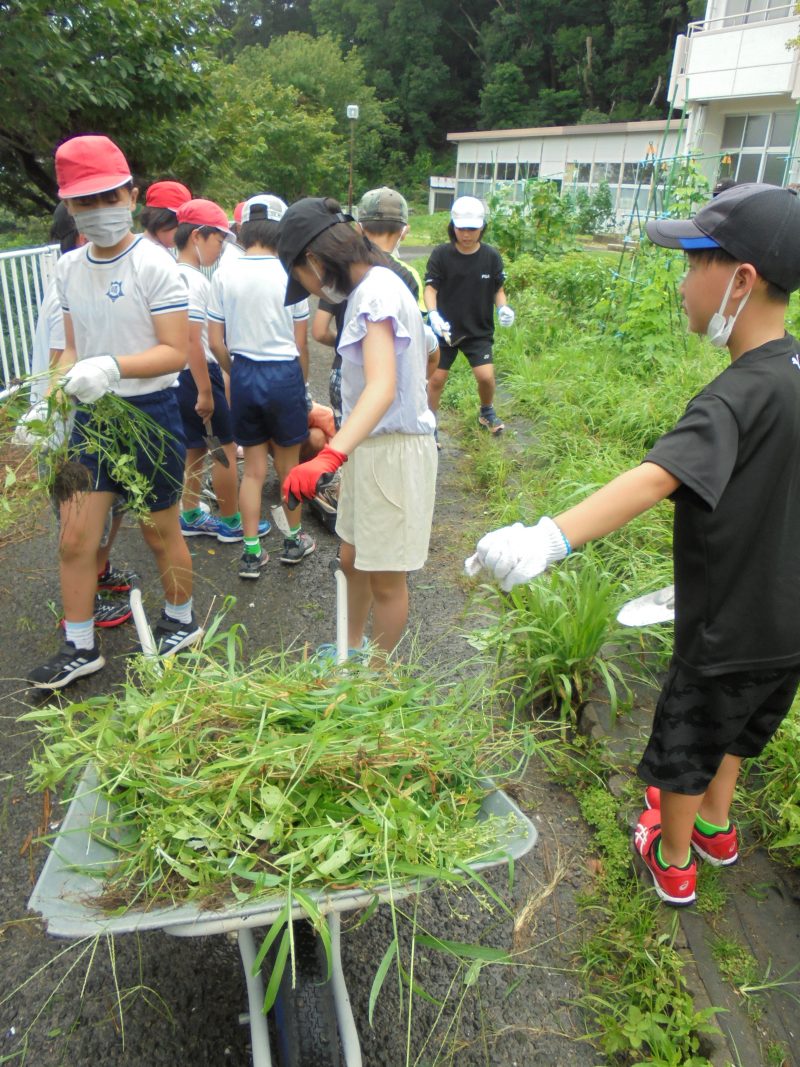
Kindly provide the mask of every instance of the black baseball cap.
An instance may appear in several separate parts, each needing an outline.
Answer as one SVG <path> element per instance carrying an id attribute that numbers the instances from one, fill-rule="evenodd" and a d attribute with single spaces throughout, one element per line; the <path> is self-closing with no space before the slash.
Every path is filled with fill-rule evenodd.
<path id="1" fill-rule="evenodd" d="M 686 251 L 720 248 L 740 262 L 752 264 L 763 278 L 789 293 L 800 287 L 800 202 L 794 190 L 761 183 L 744 183 L 722 191 L 689 220 L 665 219 L 650 220 L 646 224 L 646 234 L 652 242 L 662 247 L 682 249 Z"/>
<path id="2" fill-rule="evenodd" d="M 292 305 L 309 296 L 308 291 L 297 281 L 291 275 L 292 266 L 314 238 L 327 229 L 339 223 L 348 223 L 353 221 L 352 215 L 340 211 L 331 211 L 326 205 L 326 198 L 309 198 L 298 200 L 288 208 L 279 223 L 278 236 L 278 256 L 288 276 L 284 305 Z"/>

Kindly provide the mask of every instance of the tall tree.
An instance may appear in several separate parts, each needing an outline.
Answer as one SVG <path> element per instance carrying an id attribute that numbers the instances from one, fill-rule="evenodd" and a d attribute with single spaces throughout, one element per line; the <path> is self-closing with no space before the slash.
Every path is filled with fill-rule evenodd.
<path id="1" fill-rule="evenodd" d="M 291 32 L 307 32 L 311 27 L 309 0 L 219 0 L 219 18 L 229 32 L 223 46 L 224 54 L 230 58 L 246 47 L 257 45 L 268 46 L 271 41 Z"/>
<path id="2" fill-rule="evenodd" d="M 62 3 L 56 8 L 46 0 L 12 0 L 0 3 L 0 196 L 19 211 L 51 210 L 57 198 L 52 162 L 54 146 L 72 133 L 103 132 L 119 140 L 134 169 L 150 171 L 158 167 L 171 149 L 167 142 L 151 136 L 149 131 L 166 115 L 175 118 L 202 97 L 204 90 L 203 65 L 208 50 L 217 42 L 216 4 L 210 0 L 150 0 L 146 5 L 130 0 L 88 0 Z"/>

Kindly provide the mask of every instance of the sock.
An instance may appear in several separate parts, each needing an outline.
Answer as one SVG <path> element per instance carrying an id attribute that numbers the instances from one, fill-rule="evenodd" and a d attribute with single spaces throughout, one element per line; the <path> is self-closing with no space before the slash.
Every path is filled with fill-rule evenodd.
<path id="1" fill-rule="evenodd" d="M 244 537 L 245 552 L 255 555 L 260 555 L 260 541 L 258 537 L 252 538 Z"/>
<path id="2" fill-rule="evenodd" d="M 686 862 L 681 865 L 672 865 L 665 862 L 662 857 L 661 852 L 661 838 L 659 837 L 656 847 L 655 854 L 658 865 L 665 870 L 672 866 L 677 866 L 681 869 L 689 868 L 692 859 L 691 850 L 689 851 Z"/>
<path id="3" fill-rule="evenodd" d="M 731 827 L 730 820 L 725 827 L 716 825 L 706 821 L 698 814 L 695 819 L 695 827 L 707 837 L 720 832 L 724 833 L 729 831 Z"/>
<path id="4" fill-rule="evenodd" d="M 297 540 L 302 528 L 300 523 L 295 527 L 290 527 L 288 536 L 290 540 Z"/>
<path id="5" fill-rule="evenodd" d="M 241 515 L 238 511 L 230 516 L 219 516 L 217 520 L 231 528 L 235 528 L 241 526 Z"/>
<path id="6" fill-rule="evenodd" d="M 202 509 L 198 508 L 187 510 L 182 512 L 183 521 L 190 523 L 195 521 L 202 517 L 204 513 Z"/>
<path id="7" fill-rule="evenodd" d="M 173 604 L 165 601 L 165 614 L 172 620 L 187 624 L 192 622 L 192 605 L 193 601 L 191 597 L 183 604 Z"/>
<path id="8" fill-rule="evenodd" d="M 72 622 L 65 620 L 65 639 L 75 645 L 76 649 L 85 650 L 92 650 L 94 647 L 94 619 L 90 618 L 87 622 Z"/>
<path id="9" fill-rule="evenodd" d="M 480 405 L 480 414 L 483 416 L 487 416 L 493 413 L 494 409 L 493 404 L 488 405 Z"/>

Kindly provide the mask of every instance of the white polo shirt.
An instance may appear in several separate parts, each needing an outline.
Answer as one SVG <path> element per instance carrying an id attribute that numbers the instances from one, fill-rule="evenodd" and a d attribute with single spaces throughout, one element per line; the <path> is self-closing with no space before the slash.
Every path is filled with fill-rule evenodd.
<path id="1" fill-rule="evenodd" d="M 208 319 L 225 324 L 226 345 L 232 356 L 241 355 L 256 361 L 289 361 L 299 357 L 294 337 L 294 323 L 309 318 L 308 301 L 303 300 L 289 307 L 283 305 L 288 277 L 279 260 L 275 256 L 247 255 L 231 262 L 223 271 L 216 271 L 212 279 L 208 310 Z"/>
<path id="2" fill-rule="evenodd" d="M 118 256 L 110 260 L 94 258 L 91 253 L 93 245 L 89 244 L 62 258 L 57 265 L 56 282 L 62 309 L 71 316 L 78 360 L 104 354 L 116 356 L 135 354 L 159 344 L 152 317 L 188 309 L 187 287 L 175 261 L 141 235 Z M 129 397 L 160 391 L 173 385 L 177 378 L 177 371 L 155 377 L 122 379 L 114 390 L 118 395 Z"/>
<path id="3" fill-rule="evenodd" d="M 190 324 L 201 324 L 201 341 L 206 360 L 209 364 L 217 362 L 209 346 L 208 339 L 207 316 L 207 308 L 211 285 L 205 275 L 197 268 L 185 263 L 178 263 L 178 268 L 187 285 L 188 293 L 188 312 Z"/>

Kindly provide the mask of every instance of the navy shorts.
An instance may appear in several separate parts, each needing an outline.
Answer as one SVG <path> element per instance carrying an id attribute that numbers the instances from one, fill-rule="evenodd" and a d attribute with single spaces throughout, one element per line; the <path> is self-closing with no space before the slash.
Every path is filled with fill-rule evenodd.
<path id="1" fill-rule="evenodd" d="M 460 350 L 465 356 L 472 368 L 484 365 L 489 365 L 493 363 L 492 339 L 461 338 L 455 345 L 449 346 L 440 340 L 440 354 L 438 368 L 449 372 Z"/>
<path id="2" fill-rule="evenodd" d="M 638 767 L 639 776 L 647 783 L 668 791 L 686 795 L 699 795 L 704 793 L 726 754 L 744 758 L 759 756 L 791 708 L 800 680 L 800 666 L 733 673 L 711 677 L 700 676 L 686 670 L 673 659 L 656 708 L 651 735 Z"/>
<path id="3" fill-rule="evenodd" d="M 194 378 L 189 368 L 182 370 L 178 378 L 178 399 L 187 449 L 206 449 L 205 439 L 206 433 L 203 421 L 195 410 L 198 392 Z M 230 410 L 225 390 L 223 374 L 219 364 L 209 362 L 208 369 L 214 404 L 214 410 L 210 420 L 213 435 L 218 436 L 221 445 L 226 445 L 234 441 Z"/>
<path id="4" fill-rule="evenodd" d="M 280 447 L 290 447 L 306 440 L 308 436 L 308 414 L 303 376 L 298 360 L 257 361 L 236 354 L 232 361 L 231 384 L 231 411 L 235 441 L 245 447 L 273 442 Z"/>
<path id="5" fill-rule="evenodd" d="M 126 398 L 130 403 L 152 419 L 157 425 L 150 432 L 146 426 L 139 427 L 144 439 L 134 455 L 137 471 L 145 477 L 151 486 L 146 502 L 149 510 L 155 512 L 167 509 L 181 500 L 186 452 L 176 389 L 169 388 L 154 393 Z M 78 408 L 70 442 L 80 463 L 89 470 L 95 492 L 111 492 L 126 499 L 125 489 L 114 477 L 106 461 L 96 453 L 87 451 L 82 429 L 91 419 L 91 408 Z"/>

